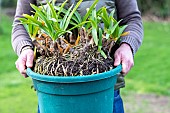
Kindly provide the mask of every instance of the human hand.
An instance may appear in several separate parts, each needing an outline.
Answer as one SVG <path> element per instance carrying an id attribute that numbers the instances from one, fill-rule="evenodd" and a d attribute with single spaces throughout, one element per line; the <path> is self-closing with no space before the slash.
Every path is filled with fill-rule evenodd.
<path id="1" fill-rule="evenodd" d="M 118 65 L 122 64 L 122 74 L 125 75 L 127 74 L 134 65 L 134 61 L 132 52 L 131 48 L 128 44 L 124 43 L 122 43 L 120 47 L 115 51 L 114 57 L 115 61 L 114 62 L 114 66 L 118 66 Z"/>
<path id="2" fill-rule="evenodd" d="M 26 72 L 26 67 L 31 68 L 33 65 L 34 53 L 32 49 L 26 49 L 24 50 L 23 50 L 15 63 L 16 67 L 21 74 L 26 78 L 27 77 Z"/>

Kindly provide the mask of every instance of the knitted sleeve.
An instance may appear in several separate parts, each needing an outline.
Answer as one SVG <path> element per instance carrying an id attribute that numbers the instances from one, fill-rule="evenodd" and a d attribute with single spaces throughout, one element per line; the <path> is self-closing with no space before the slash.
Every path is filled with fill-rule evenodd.
<path id="1" fill-rule="evenodd" d="M 134 55 L 142 43 L 143 33 L 143 29 L 141 16 L 139 11 L 138 8 L 136 0 L 116 0 L 116 4 L 117 12 L 118 19 L 122 19 L 124 20 L 120 23 L 123 25 L 123 24 L 127 24 L 128 26 L 125 31 L 130 31 L 130 34 L 127 36 L 121 37 L 121 43 L 126 42 L 124 43 L 128 43 L 131 47 Z M 22 15 L 23 13 L 32 15 L 31 14 L 32 9 L 33 10 L 30 6 L 30 3 L 36 4 L 36 0 L 18 0 L 16 11 L 16 13 L 13 24 L 12 37 L 12 45 L 17 55 L 20 55 L 20 53 L 23 47 L 28 46 L 34 47 L 33 46 L 32 42 L 24 27 L 23 26 L 18 24 L 19 22 L 18 18 L 22 17 Z"/>
<path id="2" fill-rule="evenodd" d="M 136 53 L 142 42 L 143 36 L 143 27 L 142 23 L 141 14 L 139 10 L 137 5 L 137 1 L 135 0 L 116 0 L 116 2 L 117 16 L 118 20 L 123 19 L 121 23 L 121 25 L 127 24 L 129 26 L 124 30 L 126 31 L 130 31 L 130 34 L 127 36 L 125 36 L 121 37 L 121 43 L 126 43 L 130 45 L 134 56 L 135 52 Z"/>
<path id="3" fill-rule="evenodd" d="M 21 15 L 24 14 L 30 14 L 31 16 L 31 11 L 34 10 L 30 7 L 30 3 L 34 4 L 37 2 L 34 0 L 18 0 L 17 5 L 16 12 L 13 23 L 12 36 L 11 43 L 12 41 L 12 46 L 14 50 L 17 54 L 19 56 L 21 51 L 23 47 L 28 46 L 32 47 L 33 49 L 33 45 L 31 40 L 23 25 L 21 25 L 19 20 L 17 19 L 23 16 Z"/>

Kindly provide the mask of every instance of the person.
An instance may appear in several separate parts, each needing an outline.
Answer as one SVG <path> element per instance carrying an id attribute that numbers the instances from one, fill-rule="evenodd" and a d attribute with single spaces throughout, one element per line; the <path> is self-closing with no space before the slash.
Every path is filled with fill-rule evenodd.
<path id="1" fill-rule="evenodd" d="M 142 23 L 141 14 L 138 8 L 137 1 L 135 0 L 99 0 L 99 2 L 96 7 L 99 8 L 105 5 L 108 10 L 109 14 L 114 8 L 116 9 L 115 18 L 117 18 L 117 20 L 123 19 L 120 24 L 120 25 L 124 25 L 125 24 L 129 26 L 124 30 L 126 31 L 130 31 L 130 34 L 126 36 L 122 36 L 120 44 L 118 48 L 114 53 L 114 66 L 119 66 L 117 65 L 122 64 L 122 71 L 120 75 L 121 76 L 118 76 L 117 84 L 115 86 L 114 105 L 114 109 L 113 113 L 124 113 L 123 103 L 121 98 L 120 95 L 119 89 L 124 87 L 125 86 L 124 77 L 131 69 L 134 65 L 134 56 L 140 46 L 142 42 L 143 36 L 143 27 Z M 23 26 L 23 25 L 17 23 L 20 23 L 18 19 L 18 18 L 22 17 L 22 14 L 27 14 L 31 15 L 33 10 L 30 6 L 30 3 L 38 5 L 43 4 L 44 4 L 46 0 L 18 0 L 17 5 L 16 12 L 13 24 L 12 37 L 12 44 L 14 51 L 18 54 L 18 58 L 16 62 L 16 67 L 21 74 L 25 77 L 27 77 L 26 73 L 26 69 L 27 67 L 31 68 L 33 65 L 33 56 L 34 58 L 33 47 L 34 47 L 30 38 Z M 86 12 L 86 8 L 88 8 L 90 3 L 91 4 L 95 1 L 93 0 L 84 0 L 78 9 L 79 13 L 83 16 Z M 67 6 L 69 7 L 70 4 L 72 4 L 78 0 L 68 0 Z M 60 4 L 63 3 L 63 0 L 57 0 L 56 4 Z"/>

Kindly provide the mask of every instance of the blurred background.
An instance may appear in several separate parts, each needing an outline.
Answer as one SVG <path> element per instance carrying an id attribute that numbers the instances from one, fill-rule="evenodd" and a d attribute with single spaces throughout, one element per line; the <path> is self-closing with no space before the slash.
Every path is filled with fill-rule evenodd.
<path id="1" fill-rule="evenodd" d="M 131 71 L 125 78 L 126 82 L 126 87 L 121 90 L 122 97 L 124 102 L 125 112 L 128 113 L 170 113 L 170 56 L 170 49 L 169 51 L 170 43 L 170 0 L 138 0 L 138 4 L 140 9 L 142 13 L 143 22 L 144 26 L 144 38 L 143 43 L 139 50 L 135 56 L 135 65 Z M 12 23 L 15 12 L 15 8 L 17 0 L 0 0 L 0 113 L 36 113 L 37 109 L 37 101 L 36 92 L 31 88 L 32 82 L 30 78 L 26 79 L 19 74 L 15 67 L 15 62 L 17 57 L 13 50 L 11 46 L 11 35 Z"/>

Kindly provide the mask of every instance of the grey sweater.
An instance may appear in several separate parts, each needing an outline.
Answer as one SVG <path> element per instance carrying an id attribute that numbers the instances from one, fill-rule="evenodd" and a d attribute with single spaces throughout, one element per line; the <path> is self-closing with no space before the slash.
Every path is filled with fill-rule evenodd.
<path id="1" fill-rule="evenodd" d="M 116 11 L 116 16 L 117 20 L 123 19 L 123 22 L 122 20 L 121 25 L 123 25 L 125 24 L 129 26 L 124 30 L 126 31 L 130 31 L 130 34 L 127 36 L 121 37 L 121 43 L 124 43 L 122 42 L 129 44 L 132 50 L 134 56 L 135 52 L 136 53 L 142 42 L 143 36 L 143 29 L 141 17 L 140 12 L 138 9 L 137 2 L 136 0 L 100 0 L 97 6 L 97 8 L 104 6 L 106 6 L 108 10 L 108 12 L 111 12 L 115 7 Z M 29 46 L 33 47 L 32 41 L 31 40 L 25 29 L 22 25 L 18 24 L 19 22 L 18 18 L 22 17 L 22 15 L 23 13 L 32 15 L 31 14 L 32 9 L 33 10 L 30 6 L 30 3 L 38 5 L 41 3 L 43 3 L 47 0 L 18 0 L 15 17 L 14 20 L 13 24 L 12 37 L 12 45 L 14 50 L 17 54 L 19 56 L 23 47 Z M 84 0 L 78 9 L 78 10 L 82 16 L 85 14 L 86 8 L 90 7 L 90 5 L 95 1 L 93 0 Z M 67 7 L 69 7 L 69 5 L 77 1 L 78 0 L 69 0 Z M 59 4 L 63 2 L 65 0 L 57 0 L 57 4 Z M 124 82 L 123 84 L 120 82 L 123 85 L 120 85 L 120 87 L 124 86 Z"/>

